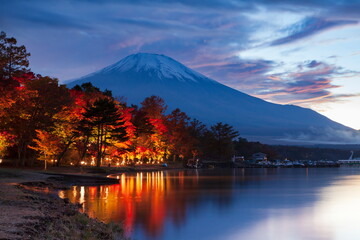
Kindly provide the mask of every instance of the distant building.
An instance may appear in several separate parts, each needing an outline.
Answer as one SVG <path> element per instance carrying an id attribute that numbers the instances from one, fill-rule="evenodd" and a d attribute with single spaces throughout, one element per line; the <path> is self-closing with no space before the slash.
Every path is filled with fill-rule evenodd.
<path id="1" fill-rule="evenodd" d="M 234 155 L 231 160 L 233 161 L 231 162 L 243 162 L 245 160 L 244 156 L 236 156 Z"/>
<path id="2" fill-rule="evenodd" d="M 267 161 L 267 155 L 265 153 L 257 152 L 259 153 L 254 153 L 252 156 L 252 161 L 257 162 L 263 161 Z"/>

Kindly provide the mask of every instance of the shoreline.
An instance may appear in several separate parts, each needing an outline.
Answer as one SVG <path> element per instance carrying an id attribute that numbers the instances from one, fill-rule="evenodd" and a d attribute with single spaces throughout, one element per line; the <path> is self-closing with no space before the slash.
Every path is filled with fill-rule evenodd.
<path id="1" fill-rule="evenodd" d="M 107 178 L 103 176 L 86 174 L 80 175 L 63 173 L 39 172 L 35 169 L 26 169 L 0 168 L 0 208 L 2 212 L 0 216 L 0 239 L 90 239 L 126 239 L 123 234 L 123 230 L 121 225 L 112 223 L 106 224 L 90 217 L 86 214 L 79 211 L 81 206 L 77 204 L 73 204 L 67 199 L 61 199 L 57 193 L 60 190 L 69 188 L 71 185 L 87 183 L 92 185 L 107 184 L 115 184 L 116 179 Z"/>

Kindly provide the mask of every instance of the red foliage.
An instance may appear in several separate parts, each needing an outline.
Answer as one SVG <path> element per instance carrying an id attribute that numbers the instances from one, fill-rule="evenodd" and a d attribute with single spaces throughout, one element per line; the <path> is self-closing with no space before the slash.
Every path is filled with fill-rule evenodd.
<path id="1" fill-rule="evenodd" d="M 40 76 L 34 76 L 36 75 L 32 72 L 27 72 L 29 73 L 25 73 L 20 77 L 15 77 L 11 78 L 16 82 L 17 87 L 14 88 L 17 90 L 21 90 L 25 88 L 25 84 L 35 79 Z"/>
<path id="2" fill-rule="evenodd" d="M 130 139 L 134 137 L 135 137 L 136 128 L 132 122 L 133 114 L 132 114 L 134 110 L 133 108 L 124 108 L 120 110 L 122 114 L 122 119 L 124 122 L 124 126 L 126 127 L 126 131 L 129 138 Z"/>
<path id="3" fill-rule="evenodd" d="M 158 119 L 150 118 L 149 121 L 161 135 L 167 132 L 168 132 L 168 130 L 162 119 Z"/>

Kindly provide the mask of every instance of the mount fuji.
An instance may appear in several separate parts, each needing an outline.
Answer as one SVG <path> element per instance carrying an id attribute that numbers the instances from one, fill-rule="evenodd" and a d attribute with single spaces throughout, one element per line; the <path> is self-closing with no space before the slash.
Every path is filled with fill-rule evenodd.
<path id="1" fill-rule="evenodd" d="M 187 67 L 173 59 L 163 55 L 144 53 L 137 53 L 129 56 L 110 66 L 69 83 L 67 87 L 72 87 L 78 84 L 89 82 L 103 90 L 108 89 L 112 91 L 114 96 L 122 96 L 131 104 L 139 104 L 147 97 L 154 95 L 162 97 L 171 110 L 179 108 L 193 118 L 197 118 L 207 124 L 213 124 L 217 122 L 222 122 L 230 124 L 239 131 L 241 135 L 251 139 L 269 143 L 309 142 L 316 143 L 354 143 L 358 135 L 357 131 L 333 121 L 322 115 L 312 110 L 292 105 L 283 105 L 271 103 L 246 94 L 215 81 Z"/>

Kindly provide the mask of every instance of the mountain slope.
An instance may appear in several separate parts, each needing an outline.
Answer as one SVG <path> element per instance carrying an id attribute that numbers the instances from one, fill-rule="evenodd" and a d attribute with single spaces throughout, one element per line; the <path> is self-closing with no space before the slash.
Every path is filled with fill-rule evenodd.
<path id="1" fill-rule="evenodd" d="M 169 106 L 169 110 L 179 108 L 190 116 L 209 124 L 221 121 L 233 125 L 242 135 L 263 137 L 275 139 L 283 138 L 295 140 L 315 140 L 319 142 L 344 142 L 348 136 L 356 134 L 352 129 L 335 122 L 314 111 L 296 106 L 273 104 L 246 94 L 219 83 L 197 72 L 190 69 L 173 59 L 163 55 L 139 53 L 127 57 L 116 63 L 101 70 L 71 82 L 69 87 L 86 82 L 90 82 L 99 88 L 112 90 L 114 96 L 124 96 L 128 103 L 139 104 L 146 96 L 157 95 L 163 98 Z"/>

